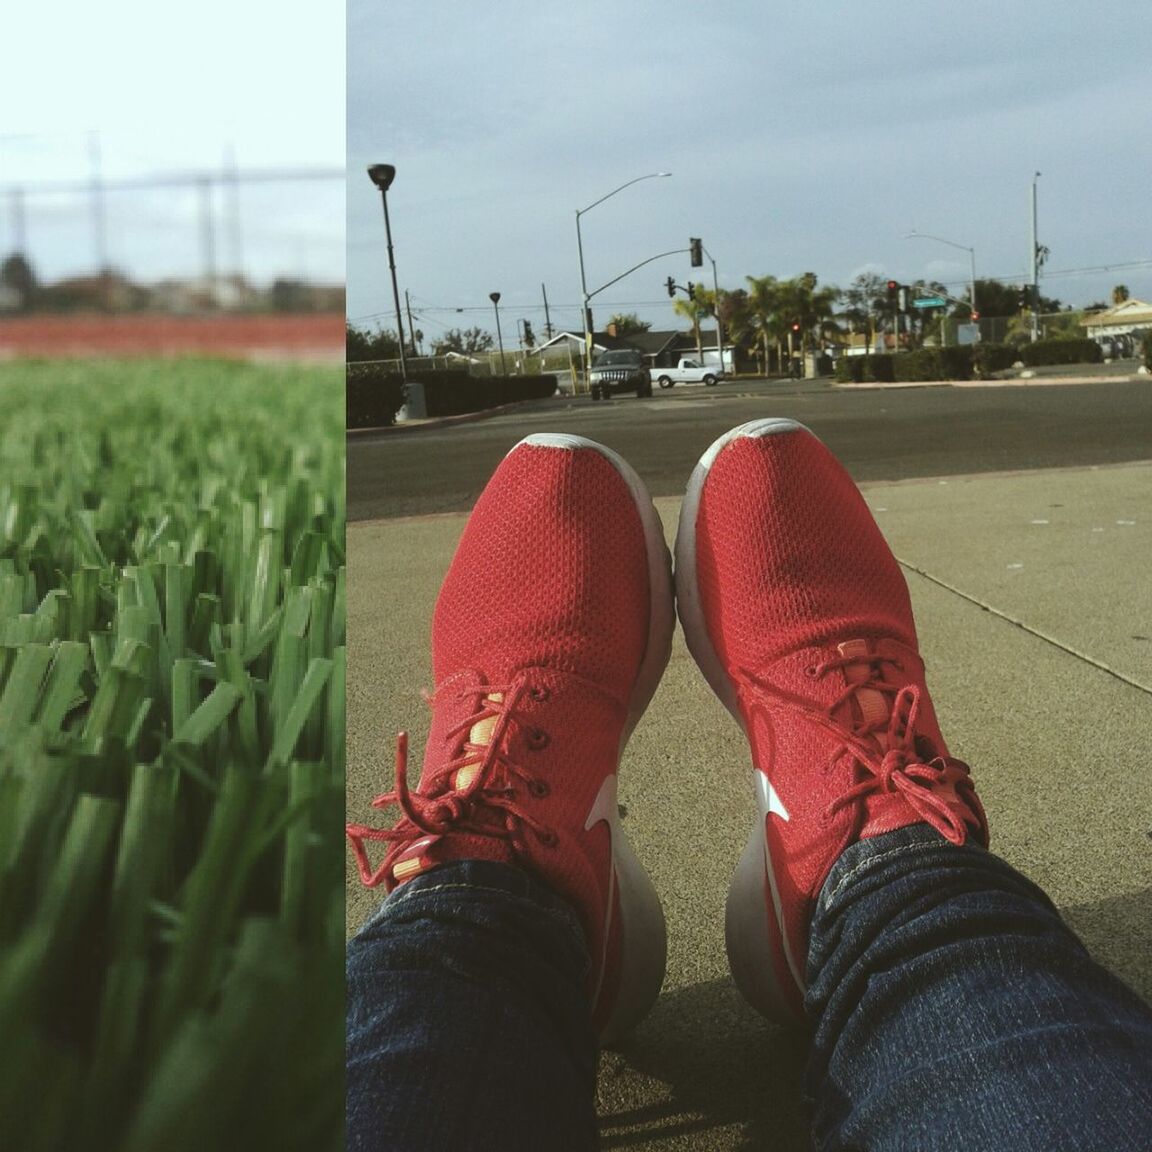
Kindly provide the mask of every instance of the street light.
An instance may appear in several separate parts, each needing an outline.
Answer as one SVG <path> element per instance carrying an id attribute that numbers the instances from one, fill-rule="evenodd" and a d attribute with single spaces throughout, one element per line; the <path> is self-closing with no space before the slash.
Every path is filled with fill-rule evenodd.
<path id="1" fill-rule="evenodd" d="M 405 352 L 405 343 L 391 234 L 387 200 L 387 192 L 395 178 L 396 170 L 394 166 L 389 164 L 374 164 L 367 169 L 369 176 L 373 183 L 381 192 L 386 232 L 388 258 L 395 306 L 399 342 L 401 373 L 403 381 L 407 385 L 407 376 Z"/>
<path id="2" fill-rule="evenodd" d="M 933 235 L 921 233 L 915 230 L 905 236 L 905 239 L 914 238 L 924 238 L 936 241 L 952 247 L 967 251 L 970 259 L 970 312 L 974 317 L 977 313 L 976 292 L 975 285 L 976 281 L 974 247 L 963 245 L 950 240 Z"/>
<path id="3" fill-rule="evenodd" d="M 586 373 L 590 363 L 592 343 L 592 329 L 590 311 L 590 298 L 587 288 L 580 222 L 581 216 L 613 196 L 636 183 L 649 179 L 672 176 L 670 172 L 657 172 L 639 176 L 628 181 L 602 196 L 584 208 L 576 211 L 576 226 L 582 299 L 585 369 Z"/>
<path id="4" fill-rule="evenodd" d="M 501 292 L 492 292 L 488 296 L 493 303 L 495 312 L 498 340 L 498 344 L 501 362 L 501 374 L 507 376 L 503 347 L 498 304 L 501 297 Z"/>

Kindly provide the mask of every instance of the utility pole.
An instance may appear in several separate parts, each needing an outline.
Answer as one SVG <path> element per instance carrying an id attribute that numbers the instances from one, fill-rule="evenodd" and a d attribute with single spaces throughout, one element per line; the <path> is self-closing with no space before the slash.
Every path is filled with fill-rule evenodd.
<path id="1" fill-rule="evenodd" d="M 13 243 L 13 251 L 28 258 L 24 188 L 19 186 L 10 189 Z"/>
<path id="2" fill-rule="evenodd" d="M 553 330 L 550 320 L 549 308 L 545 285 L 542 282 L 541 287 L 544 305 L 545 315 L 545 329 L 546 339 L 550 340 L 553 334 Z"/>
<path id="3" fill-rule="evenodd" d="M 1032 311 L 1031 324 L 1031 340 L 1034 344 L 1039 338 L 1039 290 L 1038 286 L 1039 270 L 1039 248 L 1037 234 L 1037 180 L 1042 173 L 1036 170 L 1031 185 L 1031 217 L 1030 274 Z"/>
<path id="4" fill-rule="evenodd" d="M 96 271 L 99 278 L 101 306 L 106 310 L 110 307 L 108 275 L 110 271 L 107 238 L 106 210 L 102 174 L 102 163 L 99 133 L 94 131 L 89 134 L 89 152 L 91 172 L 91 186 L 93 229 L 96 261 Z"/>
<path id="5" fill-rule="evenodd" d="M 216 281 L 217 269 L 212 197 L 213 191 L 211 177 L 205 176 L 199 180 L 201 203 L 201 236 L 206 297 L 212 307 L 216 300 Z"/>
<path id="6" fill-rule="evenodd" d="M 408 322 L 408 331 L 411 342 L 411 348 L 413 356 L 417 356 L 416 340 L 415 331 L 411 310 L 408 289 L 404 291 L 405 302 L 405 306 Z"/>
<path id="7" fill-rule="evenodd" d="M 222 181 L 226 196 L 226 209 L 227 231 L 231 252 L 231 266 L 238 292 L 244 293 L 243 234 L 240 195 L 239 174 L 234 147 L 228 144 L 225 155 L 224 172 Z"/>

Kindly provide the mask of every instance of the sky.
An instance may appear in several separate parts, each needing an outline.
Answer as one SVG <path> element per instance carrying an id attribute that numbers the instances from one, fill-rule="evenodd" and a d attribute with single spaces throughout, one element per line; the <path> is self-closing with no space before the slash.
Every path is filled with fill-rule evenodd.
<path id="1" fill-rule="evenodd" d="M 427 341 L 454 327 L 496 328 L 489 292 L 498 291 L 505 341 L 526 318 L 538 336 L 545 327 L 545 293 L 553 328 L 579 328 L 580 285 L 575 214 L 631 179 L 667 170 L 672 177 L 640 180 L 579 217 L 589 292 L 650 257 L 702 238 L 722 288 L 743 287 L 747 276 L 817 274 L 820 283 L 847 286 L 857 275 L 940 280 L 965 296 L 972 248 L 978 277 L 1021 283 L 1029 267 L 1032 191 L 1035 184 L 1038 243 L 1050 249 L 1040 280 L 1043 294 L 1075 307 L 1110 298 L 1113 286 L 1124 283 L 1133 297 L 1152 300 L 1152 70 L 1146 65 L 1152 10 L 1144 0 L 1067 10 L 1034 0 L 948 4 L 827 0 L 817 4 L 773 5 L 751 0 L 705 5 L 677 0 L 507 0 L 496 6 L 455 0 L 350 0 L 348 8 L 348 312 L 361 327 L 396 328 L 380 196 L 365 174 L 369 163 L 391 162 L 398 172 L 387 198 L 399 287 Z M 712 264 L 693 270 L 685 254 L 654 260 L 592 299 L 597 328 L 614 312 L 634 312 L 657 328 L 683 327 L 671 310 L 664 281 L 712 280 Z M 905 239 L 914 230 L 940 239 Z"/>
<path id="2" fill-rule="evenodd" d="M 67 1 L 63 4 L 8 4 L 3 18 L 6 50 L 0 74 L 0 257 L 12 251 L 19 234 L 12 188 L 24 188 L 24 237 L 29 256 L 42 280 L 94 271 L 100 249 L 90 193 L 48 194 L 44 185 L 61 182 L 87 184 L 97 170 L 106 180 L 198 171 L 221 172 L 230 154 L 239 170 L 326 169 L 330 178 L 241 186 L 237 213 L 223 191 L 214 192 L 211 210 L 217 270 L 232 271 L 234 259 L 255 280 L 302 273 L 331 283 L 344 280 L 345 16 L 342 2 L 284 4 L 274 0 L 201 0 L 195 5 L 173 6 L 146 0 Z M 201 193 L 195 188 L 172 188 L 106 192 L 106 254 L 112 264 L 146 280 L 200 273 L 206 262 Z"/>

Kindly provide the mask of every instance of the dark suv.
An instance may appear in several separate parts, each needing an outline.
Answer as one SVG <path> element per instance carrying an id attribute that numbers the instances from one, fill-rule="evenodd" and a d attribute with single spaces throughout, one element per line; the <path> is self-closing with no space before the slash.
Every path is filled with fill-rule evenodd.
<path id="1" fill-rule="evenodd" d="M 590 391 L 593 400 L 607 399 L 613 392 L 634 391 L 637 397 L 652 397 L 652 384 L 649 369 L 642 353 L 635 349 L 618 349 L 603 352 L 594 360 L 590 373 Z"/>

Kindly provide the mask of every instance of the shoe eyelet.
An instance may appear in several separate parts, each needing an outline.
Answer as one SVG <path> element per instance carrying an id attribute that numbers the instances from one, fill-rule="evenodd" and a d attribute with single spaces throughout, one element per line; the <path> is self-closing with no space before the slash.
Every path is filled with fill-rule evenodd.
<path id="1" fill-rule="evenodd" d="M 549 689 L 544 686 L 533 686 L 528 693 L 530 699 L 536 702 L 545 702 L 549 699 L 551 694 Z"/>
<path id="2" fill-rule="evenodd" d="M 555 848 L 559 843 L 559 837 L 555 832 L 549 831 L 539 832 L 539 839 L 544 846 L 550 848 Z"/>
<path id="3" fill-rule="evenodd" d="M 819 670 L 818 666 L 813 664 L 814 665 L 808 665 L 804 670 L 804 674 L 808 677 L 814 679 L 818 678 L 819 674 Z"/>
<path id="4" fill-rule="evenodd" d="M 530 795 L 535 798 L 540 799 L 544 798 L 550 795 L 550 786 L 546 781 L 539 779 L 534 779 L 529 782 L 527 787 Z"/>
<path id="5" fill-rule="evenodd" d="M 541 750 L 549 745 L 550 739 L 547 733 L 540 729 L 533 728 L 528 731 L 527 736 L 527 745 L 530 750 L 535 751 Z"/>

